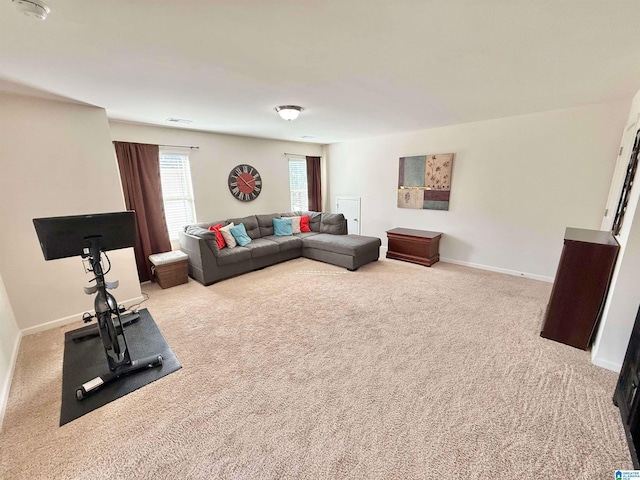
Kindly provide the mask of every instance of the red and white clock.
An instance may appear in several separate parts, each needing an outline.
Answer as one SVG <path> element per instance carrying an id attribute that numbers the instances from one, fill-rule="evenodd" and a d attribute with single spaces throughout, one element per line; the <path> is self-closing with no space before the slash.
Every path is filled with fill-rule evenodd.
<path id="1" fill-rule="evenodd" d="M 255 199 L 260 193 L 262 189 L 262 183 L 261 176 L 255 168 L 246 164 L 242 164 L 233 168 L 228 177 L 228 186 L 232 194 L 238 199 L 242 201 L 250 201 Z"/>

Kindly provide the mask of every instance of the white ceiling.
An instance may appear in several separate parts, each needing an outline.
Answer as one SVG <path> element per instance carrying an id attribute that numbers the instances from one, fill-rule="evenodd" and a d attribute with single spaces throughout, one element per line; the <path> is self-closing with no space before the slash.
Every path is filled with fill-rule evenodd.
<path id="1" fill-rule="evenodd" d="M 0 0 L 0 89 L 26 92 L 33 88 L 60 97 L 105 108 L 111 119 L 171 126 L 165 119 L 174 117 L 192 120 L 191 129 L 280 139 L 326 143 L 631 98 L 640 88 L 640 0 L 93 0 L 44 0 L 53 10 L 44 22 L 19 14 L 10 0 Z M 274 106 L 292 103 L 306 108 L 298 120 L 289 123 L 278 118 Z"/>

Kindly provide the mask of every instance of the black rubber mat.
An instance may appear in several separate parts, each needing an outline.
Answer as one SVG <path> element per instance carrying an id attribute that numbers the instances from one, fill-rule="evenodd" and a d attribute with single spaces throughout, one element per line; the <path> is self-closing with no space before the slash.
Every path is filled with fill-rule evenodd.
<path id="1" fill-rule="evenodd" d="M 76 399 L 76 389 L 86 382 L 109 372 L 109 368 L 102 343 L 99 337 L 89 337 L 80 341 L 73 341 L 72 334 L 96 327 L 94 323 L 65 334 L 63 370 L 62 401 L 60 419 L 61 426 L 133 391 L 181 368 L 180 364 L 147 309 L 140 309 L 140 319 L 136 322 L 126 326 L 124 330 L 131 358 L 136 359 L 158 354 L 163 356 L 163 365 L 142 370 L 123 377 L 110 384 L 105 385 L 81 401 Z"/>

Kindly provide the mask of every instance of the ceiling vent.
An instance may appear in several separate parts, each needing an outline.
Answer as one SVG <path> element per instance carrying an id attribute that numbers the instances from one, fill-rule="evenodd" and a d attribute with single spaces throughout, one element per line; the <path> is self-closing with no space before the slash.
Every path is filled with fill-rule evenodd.
<path id="1" fill-rule="evenodd" d="M 37 18 L 41 20 L 45 20 L 47 16 L 51 9 L 43 2 L 39 0 L 12 0 L 18 11 L 19 11 L 31 17 Z"/>
<path id="2" fill-rule="evenodd" d="M 167 118 L 166 121 L 179 124 L 190 124 L 194 122 L 191 120 L 176 118 Z"/>

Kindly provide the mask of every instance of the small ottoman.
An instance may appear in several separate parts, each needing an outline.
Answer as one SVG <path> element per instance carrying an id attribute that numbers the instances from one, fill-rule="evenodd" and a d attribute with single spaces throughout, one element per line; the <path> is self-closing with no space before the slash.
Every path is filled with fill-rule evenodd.
<path id="1" fill-rule="evenodd" d="M 153 266 L 152 271 L 159 286 L 164 289 L 189 282 L 188 281 L 188 255 L 181 251 L 172 251 L 170 252 L 149 255 L 149 259 Z"/>

